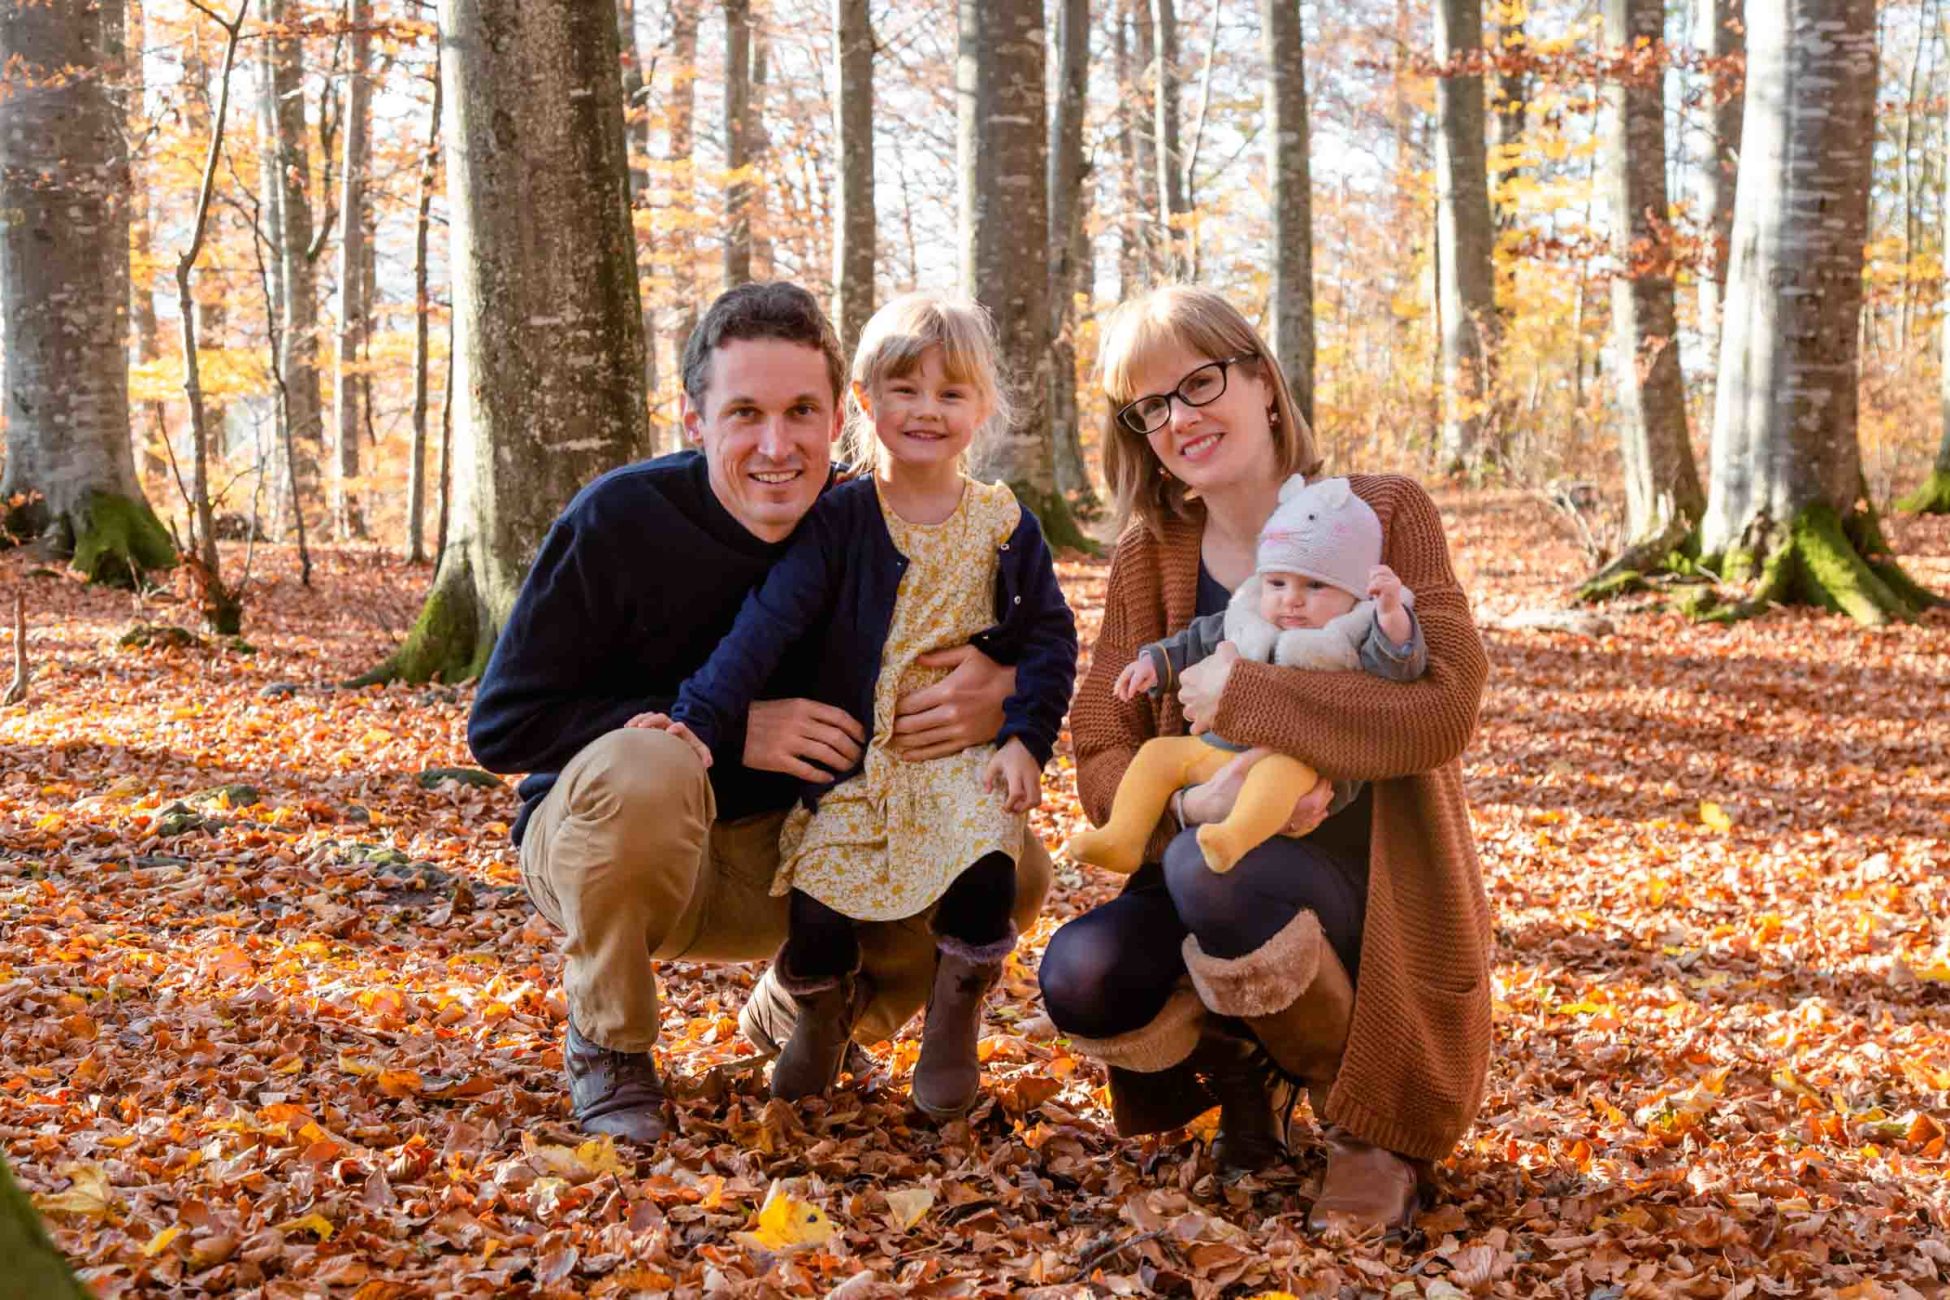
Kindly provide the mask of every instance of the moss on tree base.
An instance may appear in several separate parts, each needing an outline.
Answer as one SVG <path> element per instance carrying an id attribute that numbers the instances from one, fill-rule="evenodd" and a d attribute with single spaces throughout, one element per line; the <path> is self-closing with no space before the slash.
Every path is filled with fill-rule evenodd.
<path id="1" fill-rule="evenodd" d="M 355 687 L 400 681 L 417 684 L 433 681 L 454 684 L 478 678 L 485 669 L 493 644 L 492 637 L 482 635 L 479 604 L 472 587 L 470 572 L 464 565 L 438 576 L 415 623 L 402 644 L 386 661 L 348 682 Z"/>
<path id="2" fill-rule="evenodd" d="M 1950 468 L 1939 467 L 1933 470 L 1928 479 L 1914 492 L 1896 501 L 1897 508 L 1908 513 L 1925 514 L 1950 514 Z"/>
<path id="3" fill-rule="evenodd" d="M 170 535 L 146 503 L 118 494 L 99 490 L 89 492 L 64 520 L 65 530 L 72 534 L 72 566 L 94 583 L 124 587 L 136 586 L 146 572 L 170 569 L 177 563 L 177 550 Z"/>
<path id="4" fill-rule="evenodd" d="M 1689 612 L 1696 618 L 1727 623 L 1755 616 L 1773 605 L 1808 605 L 1843 614 L 1864 625 L 1880 625 L 1892 621 L 1913 621 L 1922 609 L 1940 601 L 1909 579 L 1883 547 L 1873 518 L 1845 521 L 1831 506 L 1817 505 L 1805 508 L 1761 550 L 1731 550 L 1719 558 L 1722 575 L 1731 581 L 1758 572 L 1753 591 L 1744 600 L 1727 605 L 1708 599 Z"/>
<path id="5" fill-rule="evenodd" d="M 1010 482 L 1009 486 L 1019 502 L 1037 518 L 1047 543 L 1054 550 L 1080 551 L 1094 556 L 1101 553 L 1101 545 L 1082 530 L 1065 497 L 1058 491 L 1040 492 L 1024 483 Z"/>
<path id="6" fill-rule="evenodd" d="M 1574 599 L 1581 603 L 1596 604 L 1649 590 L 1654 586 L 1650 579 L 1660 576 L 1692 577 L 1698 574 L 1698 535 L 1695 527 L 1683 521 L 1674 521 L 1659 532 L 1629 546 L 1575 589 Z"/>

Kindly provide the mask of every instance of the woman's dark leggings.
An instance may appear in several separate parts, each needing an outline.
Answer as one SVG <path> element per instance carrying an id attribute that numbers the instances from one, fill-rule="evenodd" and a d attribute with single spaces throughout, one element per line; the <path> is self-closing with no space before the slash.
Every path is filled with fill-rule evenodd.
<path id="1" fill-rule="evenodd" d="M 988 853 L 960 874 L 942 895 L 931 924 L 934 932 L 976 947 L 1001 941 L 1010 931 L 1016 891 L 1016 864 L 1005 853 Z M 852 972 L 861 960 L 855 921 L 796 888 L 789 895 L 788 936 L 781 964 L 790 979 L 804 981 L 831 979 Z"/>
<path id="2" fill-rule="evenodd" d="M 1254 951 L 1305 910 L 1312 911 L 1351 976 L 1357 972 L 1366 896 L 1365 863 L 1353 864 L 1311 842 L 1275 837 L 1243 857 L 1229 873 L 1213 873 L 1205 864 L 1192 829 L 1173 839 L 1161 864 L 1145 865 L 1119 897 L 1065 924 L 1052 936 L 1038 974 L 1048 1014 L 1061 1031 L 1089 1038 L 1107 1038 L 1143 1027 L 1157 1015 L 1186 971 L 1181 944 L 1188 933 L 1196 936 L 1201 950 L 1214 957 L 1235 958 Z"/>

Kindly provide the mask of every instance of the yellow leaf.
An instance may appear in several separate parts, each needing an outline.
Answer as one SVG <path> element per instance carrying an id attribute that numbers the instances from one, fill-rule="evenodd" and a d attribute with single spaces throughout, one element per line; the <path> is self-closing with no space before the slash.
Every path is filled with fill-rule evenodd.
<path id="1" fill-rule="evenodd" d="M 790 1194 L 782 1180 L 774 1180 L 752 1231 L 735 1233 L 734 1238 L 745 1245 L 769 1252 L 782 1252 L 823 1244 L 832 1238 L 837 1229 L 821 1209 Z"/>
<path id="2" fill-rule="evenodd" d="M 1714 801 L 1701 801 L 1699 808 L 1699 818 L 1704 825 L 1717 832 L 1724 833 L 1730 830 L 1733 824 L 1731 817 Z"/>
<path id="3" fill-rule="evenodd" d="M 173 1241 L 186 1230 L 180 1223 L 157 1232 L 145 1246 L 142 1253 L 147 1258 L 152 1258 L 164 1251 Z"/>
<path id="4" fill-rule="evenodd" d="M 276 1229 L 282 1232 L 308 1230 L 314 1233 L 320 1242 L 330 1240 L 335 1230 L 334 1225 L 320 1213 L 315 1212 L 275 1225 Z"/>
<path id="5" fill-rule="evenodd" d="M 614 1139 L 607 1134 L 582 1142 L 575 1150 L 575 1156 L 582 1165 L 596 1175 L 612 1174 L 620 1176 L 632 1173 L 631 1168 L 616 1150 Z"/>
<path id="6" fill-rule="evenodd" d="M 934 1202 L 934 1192 L 925 1188 L 908 1188 L 889 1192 L 885 1194 L 896 1223 L 903 1231 L 912 1229 L 928 1211 Z"/>
<path id="7" fill-rule="evenodd" d="M 417 1094 L 423 1086 L 423 1078 L 417 1071 L 383 1069 L 377 1075 L 376 1082 L 380 1091 L 388 1097 L 399 1098 Z"/>
<path id="8" fill-rule="evenodd" d="M 65 1191 L 35 1198 L 36 1203 L 44 1214 L 70 1214 L 96 1218 L 107 1218 L 111 1207 L 111 1194 L 105 1171 L 95 1164 L 69 1164 L 60 1171 L 71 1180 L 72 1186 Z"/>

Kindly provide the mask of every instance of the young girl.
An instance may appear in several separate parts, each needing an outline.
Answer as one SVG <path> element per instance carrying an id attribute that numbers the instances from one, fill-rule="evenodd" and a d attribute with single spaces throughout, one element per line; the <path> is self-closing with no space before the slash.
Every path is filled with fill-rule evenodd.
<path id="1" fill-rule="evenodd" d="M 1014 945 L 1015 862 L 1074 683 L 1078 638 L 1037 523 L 1005 486 L 977 483 L 964 470 L 965 453 L 978 430 L 1003 408 L 993 341 L 980 307 L 916 293 L 887 304 L 865 326 L 852 367 L 851 458 L 873 470 L 824 494 L 707 664 L 683 685 L 667 727 L 693 740 L 708 767 L 712 751 L 734 756 L 742 745 L 743 715 L 785 655 L 815 655 L 819 697 L 868 722 L 873 736 L 862 763 L 831 786 L 809 783 L 782 833 L 776 894 L 789 894 L 789 929 L 775 972 L 800 1014 L 773 1072 L 772 1095 L 790 1099 L 823 1092 L 836 1077 L 854 1024 L 866 1002 L 856 925 L 932 914 L 938 960 L 911 1092 L 917 1108 L 935 1119 L 963 1115 L 978 1097 L 980 1007 Z M 924 654 L 966 644 L 1017 670 L 1017 684 L 995 743 L 926 762 L 904 762 L 890 747 L 896 700 L 947 675 L 915 663 Z"/>

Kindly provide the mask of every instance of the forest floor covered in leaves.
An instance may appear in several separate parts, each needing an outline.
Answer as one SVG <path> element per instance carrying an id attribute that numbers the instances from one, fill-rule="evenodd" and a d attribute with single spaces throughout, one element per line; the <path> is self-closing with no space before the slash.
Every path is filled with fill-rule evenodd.
<path id="1" fill-rule="evenodd" d="M 825 1104 L 770 1104 L 733 1019 L 754 969 L 665 966 L 665 1063 L 680 1097 L 681 1136 L 648 1154 L 581 1139 L 567 1122 L 555 938 L 524 901 L 506 832 L 513 792 L 440 779 L 439 767 L 465 767 L 465 689 L 333 687 L 381 657 L 410 621 L 429 573 L 366 550 L 327 551 L 309 593 L 281 548 L 259 548 L 248 648 L 118 644 L 132 625 L 189 622 L 187 605 L 90 590 L 0 556 L 0 576 L 27 591 L 35 676 L 29 703 L 0 711 L 0 1148 L 98 1294 L 722 1294 L 947 1296 L 985 1294 L 1776 1295 L 1939 1296 L 1950 1268 L 1950 615 L 1880 630 L 1795 611 L 1730 628 L 1692 626 L 1656 608 L 1614 610 L 1609 635 L 1486 630 L 1493 672 L 1467 774 L 1496 928 L 1496 1058 L 1481 1121 L 1438 1174 L 1445 1197 L 1402 1244 L 1313 1242 L 1301 1230 L 1321 1156 L 1310 1127 L 1291 1171 L 1224 1184 L 1213 1177 L 1200 1134 L 1126 1143 L 1111 1135 L 1097 1067 L 1068 1053 L 1039 1012 L 1033 970 L 1051 929 L 1116 888 L 1061 866 L 1049 914 L 1012 962 L 985 1041 L 990 1097 L 968 1122 L 937 1131 L 904 1112 L 912 1035 L 880 1050 L 884 1070 Z M 1460 572 L 1484 618 L 1559 600 L 1580 559 L 1535 500 L 1513 493 L 1442 497 Z M 1893 521 L 1916 577 L 1950 591 L 1950 522 Z M 1053 845 L 1079 820 L 1066 752 L 1054 767 L 1039 828 Z M 1104 565 L 1063 566 L 1089 642 Z"/>

